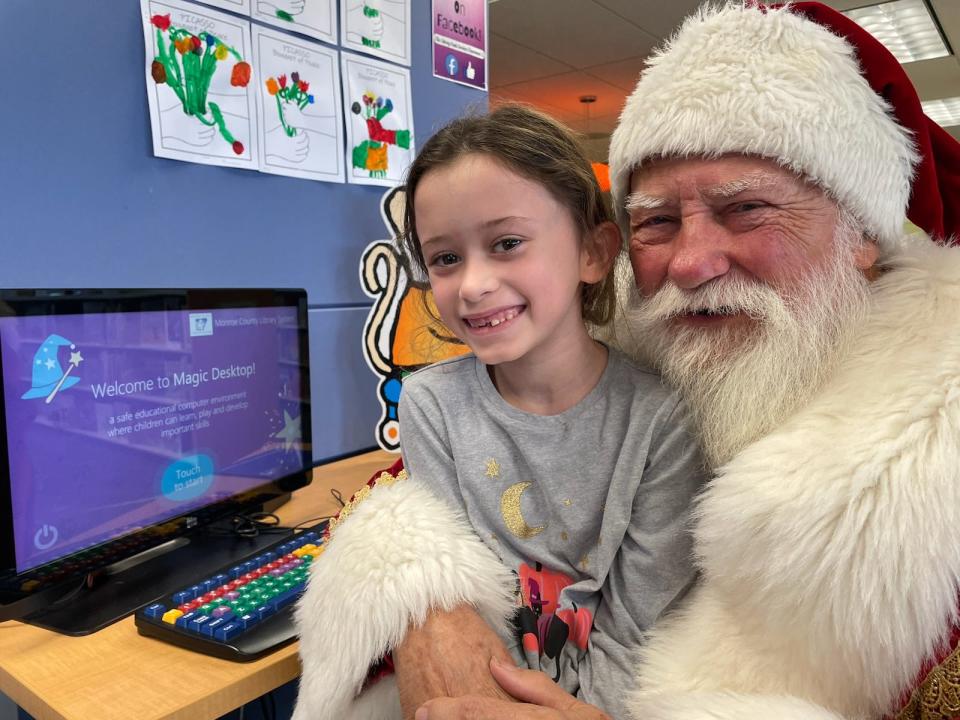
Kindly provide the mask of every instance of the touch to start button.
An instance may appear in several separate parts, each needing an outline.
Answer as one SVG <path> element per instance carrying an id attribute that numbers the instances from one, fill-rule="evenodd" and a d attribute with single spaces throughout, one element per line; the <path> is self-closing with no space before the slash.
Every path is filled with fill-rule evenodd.
<path id="1" fill-rule="evenodd" d="M 161 491 L 164 497 L 170 500 L 179 502 L 193 499 L 202 496 L 212 485 L 214 468 L 212 459 L 204 454 L 197 454 L 179 459 L 170 464 L 164 472 L 161 482 Z"/>

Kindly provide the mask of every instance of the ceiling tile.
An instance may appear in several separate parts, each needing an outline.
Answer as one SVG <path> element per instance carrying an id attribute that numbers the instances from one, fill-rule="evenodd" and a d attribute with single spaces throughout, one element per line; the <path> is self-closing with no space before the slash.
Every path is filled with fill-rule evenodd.
<path id="1" fill-rule="evenodd" d="M 581 68 L 647 54 L 658 39 L 592 0 L 577 0 L 573 2 L 560 2 L 556 0 L 501 0 L 489 6 L 491 31 L 542 54 L 576 68 Z"/>
<path id="2" fill-rule="evenodd" d="M 491 33 L 489 42 L 490 62 L 489 78 L 492 88 L 566 72 L 574 69 L 567 65 L 514 42 L 496 33 Z"/>
<path id="3" fill-rule="evenodd" d="M 600 117 L 619 114 L 623 104 L 625 93 L 619 88 L 604 82 L 584 72 L 570 72 L 534 81 L 517 83 L 496 89 L 496 95 L 512 98 L 537 105 L 543 104 L 579 116 L 586 116 L 588 112 L 592 116 Z M 587 107 L 578 100 L 582 95 L 594 95 L 597 99 Z"/>
<path id="4" fill-rule="evenodd" d="M 921 99 L 925 100 L 940 99 L 960 95 L 960 63 L 955 55 L 934 59 L 909 63 L 903 66 Z"/>
<path id="5" fill-rule="evenodd" d="M 640 74 L 643 69 L 645 57 L 641 56 L 621 61 L 590 67 L 585 70 L 591 76 L 595 77 L 628 93 L 632 92 L 638 81 Z"/>
<path id="6" fill-rule="evenodd" d="M 670 35 L 685 17 L 691 14 L 702 4 L 704 0 L 672 0 L 668 4 L 658 0 L 595 0 L 600 4 L 646 31 L 656 38 L 664 38 Z"/>

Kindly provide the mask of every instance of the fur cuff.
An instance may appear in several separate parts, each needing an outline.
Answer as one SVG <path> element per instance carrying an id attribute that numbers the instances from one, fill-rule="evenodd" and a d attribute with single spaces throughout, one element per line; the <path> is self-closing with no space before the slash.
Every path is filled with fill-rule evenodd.
<path id="1" fill-rule="evenodd" d="M 450 610 L 461 604 L 471 604 L 496 631 L 501 631 L 513 608 L 514 576 L 476 536 L 469 524 L 415 480 L 403 480 L 392 484 L 378 483 L 352 510 L 329 541 L 326 551 L 311 567 L 308 586 L 296 609 L 303 677 L 293 720 L 347 717 L 372 664 L 399 644 L 410 624 L 421 625 L 432 609 Z M 367 693 L 385 693 L 382 680 Z"/>
<path id="2" fill-rule="evenodd" d="M 753 695 L 729 693 L 704 693 L 672 695 L 643 695 L 633 701 L 630 716 L 639 720 L 769 720 L 773 718 L 780 720 L 844 720 L 841 716 L 820 706 L 792 696 Z"/>

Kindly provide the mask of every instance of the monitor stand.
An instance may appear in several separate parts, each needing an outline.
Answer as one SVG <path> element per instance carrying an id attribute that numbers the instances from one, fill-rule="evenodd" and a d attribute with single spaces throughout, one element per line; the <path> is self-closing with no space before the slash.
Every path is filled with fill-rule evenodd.
<path id="1" fill-rule="evenodd" d="M 93 633 L 132 613 L 138 608 L 163 596 L 189 586 L 225 565 L 283 539 L 284 535 L 278 532 L 263 533 L 251 538 L 226 533 L 230 526 L 226 523 L 212 525 L 131 558 L 119 562 L 82 581 L 77 577 L 74 589 L 67 588 L 61 598 L 45 608 L 22 618 L 22 622 L 71 636 L 80 636 Z"/>

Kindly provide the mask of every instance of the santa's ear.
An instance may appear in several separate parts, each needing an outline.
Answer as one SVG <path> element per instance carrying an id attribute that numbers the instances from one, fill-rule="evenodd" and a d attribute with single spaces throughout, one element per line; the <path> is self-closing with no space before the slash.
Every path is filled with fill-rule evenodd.
<path id="1" fill-rule="evenodd" d="M 604 279 L 610 271 L 621 247 L 621 239 L 619 227 L 615 223 L 607 221 L 600 224 L 587 233 L 583 241 L 581 251 L 581 281 L 587 284 L 594 284 Z"/>
<path id="2" fill-rule="evenodd" d="M 875 271 L 880 252 L 878 243 L 870 237 L 864 236 L 861 242 L 853 251 L 853 258 L 856 267 L 867 275 L 871 280 Z"/>

